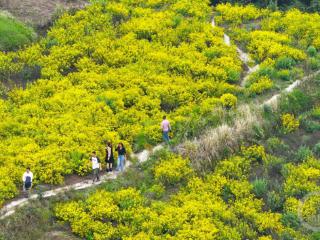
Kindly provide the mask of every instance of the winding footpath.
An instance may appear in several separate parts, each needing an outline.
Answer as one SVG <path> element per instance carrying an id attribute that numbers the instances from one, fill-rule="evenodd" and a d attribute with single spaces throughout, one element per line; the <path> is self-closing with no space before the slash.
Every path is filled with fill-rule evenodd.
<path id="1" fill-rule="evenodd" d="M 44 192 L 41 196 L 42 198 L 47 198 L 72 190 L 79 190 L 88 188 L 99 185 L 109 180 L 116 179 L 120 173 L 118 172 L 113 172 L 115 173 L 103 175 L 100 182 L 92 183 L 92 180 L 87 180 L 70 185 L 62 187 L 52 190 Z M 28 198 L 24 198 L 13 201 L 3 207 L 0 211 L 0 220 L 5 218 L 15 213 L 16 209 L 25 205 L 31 200 L 39 198 L 40 196 L 39 194 L 33 194 Z M 262 103 L 262 105 L 276 106 L 278 102 L 280 96 L 284 93 L 288 93 L 292 91 L 303 82 L 320 74 L 320 70 L 319 70 L 299 80 L 297 80 L 290 85 L 280 93 L 273 96 L 269 99 Z M 242 62 L 247 66 L 248 70 L 241 84 L 243 87 L 246 80 L 251 74 L 259 69 L 259 64 L 251 68 L 249 66 L 250 59 L 249 55 L 237 47 L 237 51 Z M 136 154 L 132 154 L 131 158 L 135 158 L 141 163 L 147 161 L 150 155 L 155 152 L 163 148 L 162 144 L 156 146 L 150 150 L 145 150 L 141 152 Z M 226 45 L 231 46 L 231 41 L 228 35 L 224 34 L 224 41 Z M 126 163 L 126 170 L 131 164 L 128 160 Z M 211 23 L 213 27 L 216 27 L 214 20 L 213 18 Z"/>
<path id="2" fill-rule="evenodd" d="M 236 49 L 238 53 L 240 59 L 247 68 L 248 69 L 246 73 L 245 72 L 245 76 L 241 82 L 240 86 L 244 87 L 246 82 L 251 74 L 259 70 L 259 64 L 255 65 L 254 67 L 250 67 L 250 62 L 252 62 L 252 61 L 248 54 L 243 51 L 238 47 Z M 228 35 L 224 33 L 224 42 L 227 46 L 231 46 L 231 41 L 229 36 Z M 211 23 L 212 27 L 216 27 L 216 24 L 213 16 Z"/>
<path id="3" fill-rule="evenodd" d="M 111 174 L 106 174 L 101 177 L 101 181 L 93 183 L 92 184 L 92 180 L 87 180 L 70 185 L 47 191 L 40 195 L 42 198 L 47 198 L 72 190 L 80 190 L 88 188 L 99 185 L 109 180 L 116 179 L 121 172 L 114 172 Z M 24 198 L 13 201 L 3 207 L 0 211 L 0 220 L 5 218 L 15 213 L 16 209 L 25 205 L 31 200 L 39 198 L 40 196 L 39 194 L 33 194 L 28 198 Z M 136 154 L 132 154 L 130 158 L 137 158 L 138 162 L 142 163 L 148 160 L 149 156 L 155 152 L 163 148 L 163 145 L 158 145 L 151 150 L 144 150 L 141 152 Z M 130 161 L 126 161 L 125 170 L 131 165 Z"/>

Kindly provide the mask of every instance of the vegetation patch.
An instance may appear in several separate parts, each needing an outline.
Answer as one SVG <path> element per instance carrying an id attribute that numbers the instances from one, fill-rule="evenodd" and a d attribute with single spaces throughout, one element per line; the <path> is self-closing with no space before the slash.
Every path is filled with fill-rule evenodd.
<path id="1" fill-rule="evenodd" d="M 1 15 L 0 13 L 0 50 L 3 51 L 11 51 L 19 49 L 29 44 L 36 39 L 36 35 L 32 28 L 29 27 L 20 22 L 12 17 L 9 16 L 2 13 Z"/>

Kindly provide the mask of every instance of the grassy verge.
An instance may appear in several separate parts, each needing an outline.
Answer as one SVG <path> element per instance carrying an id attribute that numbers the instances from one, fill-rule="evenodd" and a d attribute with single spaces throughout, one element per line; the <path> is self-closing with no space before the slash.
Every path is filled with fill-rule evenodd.
<path id="1" fill-rule="evenodd" d="M 13 51 L 18 49 L 27 44 L 31 43 L 36 37 L 36 35 L 32 28 L 29 27 L 11 17 L 4 14 L 0 14 L 0 50 L 3 51 Z"/>

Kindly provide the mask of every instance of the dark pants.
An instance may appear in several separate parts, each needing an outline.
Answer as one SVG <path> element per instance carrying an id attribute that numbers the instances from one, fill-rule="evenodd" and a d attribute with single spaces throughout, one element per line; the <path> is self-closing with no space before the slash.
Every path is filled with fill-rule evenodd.
<path id="1" fill-rule="evenodd" d="M 23 193 L 25 197 L 29 197 L 30 195 L 32 184 L 33 183 L 24 183 L 23 186 Z"/>
<path id="2" fill-rule="evenodd" d="M 93 182 L 95 182 L 95 180 L 100 181 L 100 169 L 98 168 L 94 169 L 93 170 Z"/>

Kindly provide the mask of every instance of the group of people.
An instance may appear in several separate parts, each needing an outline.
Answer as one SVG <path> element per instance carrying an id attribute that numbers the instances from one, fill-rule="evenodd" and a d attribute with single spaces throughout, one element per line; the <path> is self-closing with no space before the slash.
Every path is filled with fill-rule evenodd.
<path id="1" fill-rule="evenodd" d="M 100 181 L 100 171 L 102 171 L 102 167 L 100 159 L 94 150 L 91 155 L 90 160 L 92 164 L 93 178 L 93 182 Z M 127 153 L 123 143 L 120 142 L 115 149 L 118 154 L 117 162 L 117 166 L 116 170 L 122 172 L 124 171 L 125 163 L 127 157 Z M 114 153 L 112 143 L 108 142 L 105 149 L 106 151 L 106 155 L 105 159 L 106 165 L 106 173 L 113 173 L 114 161 Z M 25 173 L 24 173 L 22 178 L 23 182 L 23 191 L 28 193 L 32 187 L 33 178 L 33 174 L 28 166 Z M 170 144 L 170 140 L 169 133 L 171 131 L 171 127 L 170 123 L 164 115 L 161 125 L 162 132 L 165 143 Z"/>
<path id="2" fill-rule="evenodd" d="M 123 143 L 119 143 L 115 150 L 118 154 L 117 165 L 116 171 L 120 171 L 120 172 L 124 171 L 125 163 L 127 157 L 127 153 Z M 93 176 L 93 183 L 96 181 L 100 181 L 100 171 L 102 171 L 101 162 L 95 151 L 93 151 L 91 155 L 90 160 L 92 164 Z M 109 173 L 113 173 L 114 157 L 112 143 L 108 142 L 105 149 L 106 151 L 106 155 L 105 159 L 106 165 L 106 172 Z M 162 132 L 165 143 L 170 144 L 170 140 L 169 133 L 171 131 L 171 127 L 170 123 L 164 115 L 161 125 Z"/>
<path id="3" fill-rule="evenodd" d="M 93 151 L 91 155 L 90 160 L 92 164 L 93 176 L 93 182 L 98 181 L 100 181 L 100 171 L 102 170 L 100 158 L 97 155 L 95 151 Z M 118 154 L 117 165 L 116 171 L 124 171 L 125 164 L 126 158 L 127 153 L 123 143 L 119 143 L 115 150 Z M 108 173 L 112 173 L 114 164 L 114 157 L 112 143 L 108 142 L 105 149 L 106 151 L 106 155 L 105 159 L 106 165 L 106 172 Z"/>

